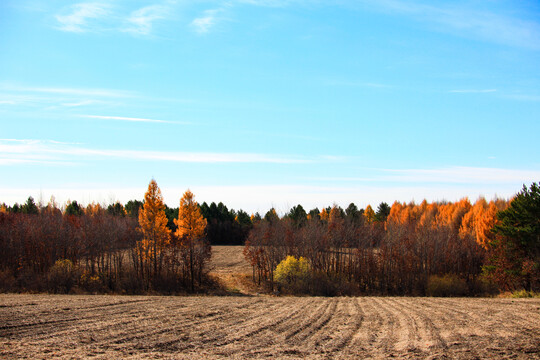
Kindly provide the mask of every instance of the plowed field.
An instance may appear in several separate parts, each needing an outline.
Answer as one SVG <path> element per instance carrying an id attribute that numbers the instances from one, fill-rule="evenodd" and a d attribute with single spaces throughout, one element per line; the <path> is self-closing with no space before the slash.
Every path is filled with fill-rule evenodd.
<path id="1" fill-rule="evenodd" d="M 33 295 L 0 295 L 0 358 L 104 358 L 255 358 L 451 358 L 465 359 L 486 358 L 514 358 L 523 359 L 540 358 L 540 299 L 459 299 L 375 297 L 343 298 L 245 296 L 231 297 L 188 297 Z"/>

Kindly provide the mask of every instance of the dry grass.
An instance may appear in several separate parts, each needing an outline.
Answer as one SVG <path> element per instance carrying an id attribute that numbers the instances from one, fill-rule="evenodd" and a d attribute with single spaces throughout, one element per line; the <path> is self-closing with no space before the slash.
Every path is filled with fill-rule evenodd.
<path id="1" fill-rule="evenodd" d="M 353 298 L 283 297 L 169 297 L 123 296 L 25 295 L 0 295 L 0 358 L 44 358 L 220 358 L 224 357 L 241 358 L 383 358 L 392 357 L 425 358 L 540 358 L 540 299 L 464 299 L 371 297 Z"/>
<path id="2" fill-rule="evenodd" d="M 46 295 L 0 295 L 0 359 L 21 359 L 93 358 L 100 359 L 129 358 L 135 359 L 264 358 L 320 358 L 453 358 L 462 359 L 495 358 L 540 359 L 540 299 L 411 298 L 381 297 L 352 297 L 330 298 L 308 297 L 232 296 L 218 297 L 111 296 Z M 214 248 L 214 276 L 236 287 L 251 269 L 242 262 L 241 247 Z"/>
<path id="3" fill-rule="evenodd" d="M 244 294 L 255 295 L 258 290 L 251 280 L 252 268 L 245 259 L 243 255 L 244 246 L 212 246 L 212 257 L 210 265 L 210 274 L 228 293 L 235 294 Z"/>

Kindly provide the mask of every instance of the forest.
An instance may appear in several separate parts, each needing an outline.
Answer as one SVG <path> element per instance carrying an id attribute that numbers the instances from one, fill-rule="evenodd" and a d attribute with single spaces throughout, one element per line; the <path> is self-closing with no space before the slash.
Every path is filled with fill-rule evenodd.
<path id="1" fill-rule="evenodd" d="M 143 201 L 132 200 L 123 205 L 119 203 L 109 205 L 91 204 L 84 207 L 73 200 L 60 207 L 53 198 L 47 205 L 37 204 L 31 196 L 23 205 L 0 206 L 0 291 L 116 293 L 120 294 L 201 292 L 216 285 L 208 276 L 211 245 L 244 245 L 244 257 L 252 267 L 252 281 L 269 292 L 314 294 L 328 296 L 353 294 L 463 296 L 494 294 L 499 291 L 540 291 L 540 189 L 537 183 L 525 187 L 510 200 L 478 198 L 473 204 L 466 198 L 456 202 L 380 203 L 375 211 L 370 205 L 361 210 L 352 202 L 345 210 L 336 205 L 307 211 L 299 204 L 280 217 L 273 208 L 263 216 L 228 209 L 223 203 L 198 204 L 189 190 L 184 193 L 177 209 L 166 206 L 156 181 L 151 180 Z"/>

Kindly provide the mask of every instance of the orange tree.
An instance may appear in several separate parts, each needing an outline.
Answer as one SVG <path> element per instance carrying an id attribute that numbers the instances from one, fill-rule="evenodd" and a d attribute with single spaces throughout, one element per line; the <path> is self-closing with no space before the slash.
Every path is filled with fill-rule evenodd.
<path id="1" fill-rule="evenodd" d="M 155 281 L 159 275 L 160 275 L 165 251 L 170 242 L 170 230 L 167 226 L 168 220 L 165 213 L 165 207 L 161 192 L 155 180 L 152 179 L 145 194 L 145 201 L 143 206 L 139 212 L 139 225 L 138 230 L 142 233 L 143 237 L 137 244 L 136 250 L 140 264 L 141 276 L 149 282 L 151 272 Z"/>
<path id="2" fill-rule="evenodd" d="M 207 221 L 203 216 L 198 205 L 194 200 L 194 194 L 188 189 L 181 198 L 178 216 L 174 221 L 178 228 L 175 234 L 179 241 L 184 267 L 189 277 L 191 289 L 194 292 L 194 281 L 197 276 L 200 285 L 205 265 L 211 257 L 211 249 L 209 244 L 205 237 L 205 233 Z"/>

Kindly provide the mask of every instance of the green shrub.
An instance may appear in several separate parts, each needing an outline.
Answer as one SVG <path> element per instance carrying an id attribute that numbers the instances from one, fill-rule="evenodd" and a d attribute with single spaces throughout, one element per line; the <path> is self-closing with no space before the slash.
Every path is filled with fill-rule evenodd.
<path id="1" fill-rule="evenodd" d="M 429 277 L 426 292 L 428 296 L 442 297 L 463 296 L 467 295 L 468 291 L 468 287 L 466 281 L 453 274 L 445 274 L 444 276 L 440 276 L 434 275 Z"/>

